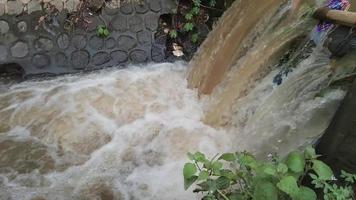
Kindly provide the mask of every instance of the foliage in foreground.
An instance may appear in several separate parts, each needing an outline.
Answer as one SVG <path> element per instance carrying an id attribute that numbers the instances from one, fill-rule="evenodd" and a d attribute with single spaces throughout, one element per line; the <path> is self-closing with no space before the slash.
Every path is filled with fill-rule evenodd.
<path id="1" fill-rule="evenodd" d="M 281 199 L 304 200 L 317 200 L 316 190 L 321 190 L 324 200 L 345 200 L 354 199 L 354 195 L 352 187 L 356 180 L 356 175 L 350 174 L 344 171 L 341 174 L 341 180 L 337 181 L 330 167 L 322 161 L 318 160 L 318 156 L 313 148 L 309 147 L 303 152 L 293 151 L 286 158 L 282 159 L 274 156 L 268 161 L 259 161 L 252 155 L 246 152 L 234 153 L 226 153 L 208 160 L 205 155 L 199 152 L 194 154 L 188 153 L 188 156 L 191 162 L 185 164 L 183 170 L 184 182 L 184 186 L 186 190 L 195 183 L 197 187 L 193 192 L 204 194 L 203 200 L 248 200 L 252 199 L 259 200 L 277 200 Z M 303 183 L 308 175 L 312 181 L 309 184 L 315 188 L 306 187 Z"/>

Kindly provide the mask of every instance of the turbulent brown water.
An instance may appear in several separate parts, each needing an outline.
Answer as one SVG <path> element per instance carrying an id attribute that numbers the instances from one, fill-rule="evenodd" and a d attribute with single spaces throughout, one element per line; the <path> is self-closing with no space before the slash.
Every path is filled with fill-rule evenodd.
<path id="1" fill-rule="evenodd" d="M 23 200 L 130 199 L 147 200 L 188 199 L 199 199 L 190 191 L 184 191 L 181 171 L 186 159 L 186 152 L 199 150 L 212 156 L 220 152 L 243 150 L 249 150 L 263 157 L 272 152 L 284 153 L 314 141 L 323 133 L 345 92 L 339 89 L 322 90 L 329 84 L 331 71 L 327 52 L 321 47 L 315 47 L 309 57 L 294 65 L 294 70 L 286 77 L 281 85 L 277 86 L 272 83 L 273 78 L 280 70 L 272 68 L 269 59 L 273 60 L 290 46 L 289 38 L 297 38 L 301 35 L 305 36 L 305 31 L 296 32 L 292 29 L 284 30 L 282 24 L 276 23 L 282 19 L 287 19 L 291 22 L 290 27 L 300 29 L 306 18 L 300 18 L 308 9 L 304 5 L 285 1 L 266 1 L 262 6 L 266 11 L 249 12 L 263 2 L 252 0 L 247 6 L 242 8 L 235 6 L 244 1 L 237 1 L 232 8 L 238 11 L 233 17 L 241 18 L 241 14 L 249 16 L 256 14 L 263 15 L 250 22 L 255 24 L 230 50 L 247 45 L 243 54 L 226 56 L 232 59 L 224 64 L 224 69 L 215 83 L 209 86 L 211 95 L 203 95 L 202 89 L 188 89 L 188 85 L 197 87 L 213 76 L 206 76 L 214 66 L 206 62 L 206 72 L 198 61 L 203 54 L 212 62 L 211 53 L 204 53 L 215 49 L 209 41 L 202 48 L 199 55 L 189 67 L 184 63 L 164 64 L 149 64 L 143 67 L 132 66 L 123 70 L 111 69 L 84 75 L 76 75 L 60 77 L 48 80 L 28 81 L 17 84 L 1 84 L 0 92 L 0 200 Z M 232 19 L 225 17 L 235 12 L 230 10 L 223 18 L 221 24 Z M 219 26 L 215 29 L 215 34 L 221 33 L 227 30 Z M 255 30 L 260 30 L 258 36 L 250 35 Z M 222 50 L 221 44 L 216 43 L 216 50 Z M 243 24 L 235 30 L 243 29 Z M 205 79 L 200 82 L 198 77 Z M 271 13 L 265 17 L 267 11 Z M 222 37 L 216 41 L 223 41 Z"/>

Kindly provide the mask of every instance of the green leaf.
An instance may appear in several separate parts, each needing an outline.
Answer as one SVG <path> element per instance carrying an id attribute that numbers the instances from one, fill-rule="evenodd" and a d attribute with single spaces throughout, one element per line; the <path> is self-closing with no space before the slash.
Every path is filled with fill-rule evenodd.
<path id="1" fill-rule="evenodd" d="M 317 174 L 319 179 L 324 180 L 331 180 L 333 176 L 333 173 L 330 167 L 323 162 L 318 160 L 314 160 L 312 161 L 313 165 L 312 168 Z"/>
<path id="2" fill-rule="evenodd" d="M 221 162 L 217 161 L 216 161 L 212 163 L 212 169 L 215 170 L 220 170 L 222 168 L 223 164 Z"/>
<path id="3" fill-rule="evenodd" d="M 193 7 L 191 11 L 194 15 L 199 15 L 200 11 L 200 7 Z"/>
<path id="4" fill-rule="evenodd" d="M 109 29 L 104 29 L 103 35 L 104 37 L 108 37 L 110 34 L 111 33 L 107 30 Z"/>
<path id="5" fill-rule="evenodd" d="M 278 200 L 278 191 L 276 187 L 271 183 L 269 182 L 264 181 L 262 182 L 257 183 L 256 187 L 253 194 L 253 199 L 256 200 Z"/>
<path id="6" fill-rule="evenodd" d="M 210 0 L 209 3 L 210 8 L 211 7 L 215 7 L 216 3 L 216 1 L 214 0 Z"/>
<path id="7" fill-rule="evenodd" d="M 303 172 L 297 173 L 289 170 L 285 175 L 288 176 L 293 176 L 296 180 L 300 180 L 299 179 L 303 174 Z"/>
<path id="8" fill-rule="evenodd" d="M 198 176 L 192 176 L 192 177 L 185 179 L 184 180 L 184 189 L 187 190 L 198 178 Z"/>
<path id="9" fill-rule="evenodd" d="M 185 16 L 186 21 L 187 20 L 191 20 L 193 18 L 193 14 L 191 13 L 187 13 Z"/>
<path id="10" fill-rule="evenodd" d="M 220 177 L 215 181 L 216 183 L 216 185 L 217 189 L 221 190 L 228 189 L 226 188 L 230 187 L 230 179 L 229 179 L 225 177 L 222 176 Z"/>
<path id="11" fill-rule="evenodd" d="M 191 163 L 187 163 L 184 165 L 183 172 L 184 179 L 188 179 L 194 176 L 197 171 L 197 169 L 195 165 L 196 164 Z"/>
<path id="12" fill-rule="evenodd" d="M 184 24 L 183 29 L 187 32 L 192 31 L 194 27 L 193 23 L 189 22 Z"/>
<path id="13" fill-rule="evenodd" d="M 208 171 L 204 171 L 206 170 L 200 172 L 198 177 L 198 181 L 200 181 L 208 179 L 209 175 Z"/>
<path id="14" fill-rule="evenodd" d="M 257 167 L 257 162 L 254 156 L 248 153 L 244 152 L 238 155 L 238 159 L 239 163 L 243 166 L 247 166 L 253 169 Z"/>
<path id="15" fill-rule="evenodd" d="M 191 41 L 194 43 L 198 42 L 199 36 L 199 34 L 197 33 L 193 34 L 191 37 Z M 236 156 L 234 153 L 235 157 L 236 157 Z M 235 159 L 236 161 L 236 158 Z"/>
<path id="16" fill-rule="evenodd" d="M 317 155 L 314 148 L 311 146 L 310 146 L 306 148 L 304 152 L 306 160 L 307 159 L 316 159 L 317 157 Z"/>
<path id="17" fill-rule="evenodd" d="M 356 175 L 349 173 L 343 170 L 341 170 L 341 174 L 340 177 L 344 179 L 346 183 L 347 182 L 353 184 L 355 183 L 356 179 Z"/>
<path id="18" fill-rule="evenodd" d="M 297 180 L 292 176 L 287 176 L 285 177 L 284 177 L 277 183 L 277 187 L 282 191 L 289 195 L 290 197 L 295 198 L 299 193 L 299 188 L 297 182 Z"/>
<path id="19" fill-rule="evenodd" d="M 283 174 L 287 173 L 288 172 L 288 168 L 287 165 L 286 165 L 283 163 L 279 163 L 277 167 L 277 172 Z"/>
<path id="20" fill-rule="evenodd" d="M 234 181 L 235 179 L 236 181 L 237 176 L 230 170 L 226 169 L 222 169 L 221 171 L 220 169 L 220 175 L 225 177 L 229 179 Z"/>
<path id="21" fill-rule="evenodd" d="M 178 34 L 176 30 L 172 30 L 169 32 L 169 36 L 174 39 L 177 38 Z"/>
<path id="22" fill-rule="evenodd" d="M 202 191 L 216 191 L 217 189 L 216 182 L 214 180 L 210 179 L 209 179 L 206 181 L 198 184 L 196 185 L 200 186 Z"/>
<path id="23" fill-rule="evenodd" d="M 204 154 L 200 152 L 196 152 L 194 155 L 194 160 L 198 162 L 205 162 L 207 160 Z"/>
<path id="24" fill-rule="evenodd" d="M 269 164 L 265 164 L 264 166 L 263 164 L 263 172 L 268 175 L 272 176 L 276 176 L 277 173 L 275 168 L 274 166 Z"/>
<path id="25" fill-rule="evenodd" d="M 97 32 L 99 36 L 103 34 L 104 33 L 104 29 L 103 28 L 99 28 L 98 27 Z"/>
<path id="26" fill-rule="evenodd" d="M 212 168 L 212 164 L 211 161 L 207 160 L 204 162 L 204 166 L 203 164 L 204 168 L 205 168 L 209 170 Z"/>
<path id="27" fill-rule="evenodd" d="M 213 175 L 215 176 L 219 176 L 221 175 L 220 170 L 221 169 L 223 165 L 222 163 L 218 161 L 214 161 L 211 166 L 212 172 L 213 170 Z"/>
<path id="28" fill-rule="evenodd" d="M 304 170 L 305 164 L 305 160 L 303 155 L 301 153 L 294 151 L 296 152 L 291 152 L 287 157 L 286 163 L 289 168 L 292 171 L 297 173 L 305 171 Z"/>
<path id="29" fill-rule="evenodd" d="M 221 155 L 218 159 L 219 160 L 231 161 L 235 161 L 237 158 L 236 159 L 236 154 L 234 153 L 225 153 Z"/>
<path id="30" fill-rule="evenodd" d="M 316 200 L 317 198 L 317 196 L 315 192 L 310 188 L 302 186 L 302 188 L 301 186 L 299 192 L 297 196 L 294 200 Z"/>
<path id="31" fill-rule="evenodd" d="M 200 6 L 201 2 L 201 0 L 193 0 L 194 5 L 196 6 Z"/>
<path id="32" fill-rule="evenodd" d="M 319 178 L 314 174 L 311 173 L 309 174 L 311 178 L 315 180 Z"/>

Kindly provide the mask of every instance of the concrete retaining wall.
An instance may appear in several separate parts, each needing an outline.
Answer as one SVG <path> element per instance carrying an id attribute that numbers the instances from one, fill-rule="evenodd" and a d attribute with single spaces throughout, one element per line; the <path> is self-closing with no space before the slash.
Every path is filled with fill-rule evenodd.
<path id="1" fill-rule="evenodd" d="M 7 13 L 0 16 L 0 64 L 15 63 L 23 67 L 25 75 L 47 73 L 55 74 L 70 73 L 86 70 L 90 70 L 117 65 L 124 66 L 130 63 L 160 62 L 164 61 L 165 42 L 155 42 L 154 35 L 157 29 L 160 15 L 171 12 L 176 9 L 176 4 L 175 0 L 146 0 L 139 3 L 127 3 L 117 8 L 108 6 L 103 9 L 101 16 L 93 16 L 88 19 L 90 22 L 86 30 L 80 29 L 76 29 L 69 31 L 64 28 L 66 19 L 69 9 L 62 9 L 59 15 L 54 18 L 52 23 L 40 25 L 37 31 L 35 28 L 38 24 L 38 19 L 45 13 L 41 10 L 31 10 L 31 12 L 15 12 L 7 6 L 5 9 Z M 110 31 L 110 36 L 106 38 L 97 37 L 96 28 L 100 25 L 107 24 Z M 55 0 L 58 2 L 63 0 Z M 20 1 L 16 1 L 20 5 Z"/>

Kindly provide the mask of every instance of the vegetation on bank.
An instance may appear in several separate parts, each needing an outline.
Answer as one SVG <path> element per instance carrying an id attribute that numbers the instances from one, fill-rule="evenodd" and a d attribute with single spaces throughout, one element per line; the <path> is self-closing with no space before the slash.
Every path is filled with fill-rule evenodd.
<path id="1" fill-rule="evenodd" d="M 320 160 L 313 147 L 307 147 L 304 152 L 294 151 L 290 153 L 284 158 L 280 158 L 275 155 L 270 157 L 268 161 L 262 161 L 258 160 L 251 154 L 247 152 L 227 153 L 221 155 L 217 155 L 211 159 L 207 159 L 205 155 L 199 152 L 193 154 L 188 153 L 190 162 L 185 164 L 183 170 L 184 182 L 184 186 L 186 190 L 195 183 L 196 187 L 192 192 L 204 194 L 202 200 L 285 200 L 289 199 L 294 200 L 316 200 L 318 197 L 327 200 L 344 200 L 355 199 L 355 195 L 352 186 L 356 181 L 356 175 L 341 171 L 340 180 L 336 179 L 333 172 L 329 166 Z"/>
<path id="2" fill-rule="evenodd" d="M 220 16 L 230 7 L 234 0 L 223 0 L 219 1 L 213 0 L 179 0 L 178 5 L 177 12 L 169 17 L 165 18 L 161 24 L 161 29 L 163 29 L 164 34 L 168 34 L 167 50 L 177 57 L 182 57 L 187 60 L 191 59 L 191 58 L 197 49 L 205 39 L 217 21 Z"/>

